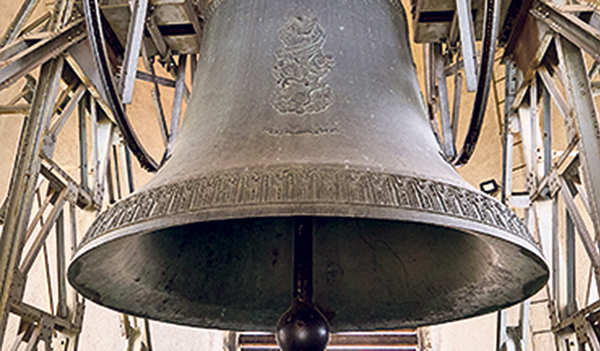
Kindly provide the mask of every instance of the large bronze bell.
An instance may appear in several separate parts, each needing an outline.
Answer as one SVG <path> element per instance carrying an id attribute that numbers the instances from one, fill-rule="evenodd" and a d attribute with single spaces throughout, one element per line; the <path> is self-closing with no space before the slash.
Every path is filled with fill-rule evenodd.
<path id="1" fill-rule="evenodd" d="M 173 154 L 147 185 L 101 214 L 92 225 L 69 268 L 68 279 L 86 297 L 105 306 L 139 316 L 173 323 L 220 329 L 272 331 L 294 296 L 294 240 L 299 221 L 312 226 L 312 299 L 330 323 L 332 331 L 391 329 L 438 323 L 482 314 L 517 303 L 538 291 L 548 279 L 548 267 L 525 225 L 505 206 L 467 184 L 444 158 L 428 122 L 407 38 L 407 22 L 399 0 L 213 0 L 208 10 L 201 53 L 191 98 Z"/>

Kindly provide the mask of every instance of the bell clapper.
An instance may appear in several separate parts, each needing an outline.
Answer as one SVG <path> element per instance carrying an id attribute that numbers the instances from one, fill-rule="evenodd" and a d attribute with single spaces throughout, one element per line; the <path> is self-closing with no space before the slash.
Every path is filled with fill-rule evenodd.
<path id="1" fill-rule="evenodd" d="M 276 339 L 279 346 L 283 351 L 324 351 L 329 340 L 329 324 L 327 320 L 314 304 L 313 297 L 313 258 L 312 254 L 313 248 L 313 217 L 299 217 L 295 219 L 294 258 L 294 292 L 292 305 L 280 318 L 277 325 Z"/>

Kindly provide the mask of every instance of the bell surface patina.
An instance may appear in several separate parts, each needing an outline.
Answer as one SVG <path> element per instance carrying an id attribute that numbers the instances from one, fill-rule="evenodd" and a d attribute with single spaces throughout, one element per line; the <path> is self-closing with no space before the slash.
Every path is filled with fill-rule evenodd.
<path id="1" fill-rule="evenodd" d="M 294 222 L 300 215 L 314 218 L 313 256 L 314 302 L 329 322 L 331 331 L 390 329 L 439 323 L 486 313 L 517 303 L 537 292 L 548 280 L 548 267 L 525 225 L 508 208 L 467 184 L 445 160 L 430 127 L 409 46 L 405 14 L 397 0 L 215 0 L 209 5 L 193 91 L 172 156 L 147 185 L 102 213 L 92 225 L 69 267 L 68 278 L 72 285 L 87 298 L 102 305 L 137 316 L 192 326 L 236 330 L 273 331 L 281 315 L 288 309 L 292 297 Z"/>

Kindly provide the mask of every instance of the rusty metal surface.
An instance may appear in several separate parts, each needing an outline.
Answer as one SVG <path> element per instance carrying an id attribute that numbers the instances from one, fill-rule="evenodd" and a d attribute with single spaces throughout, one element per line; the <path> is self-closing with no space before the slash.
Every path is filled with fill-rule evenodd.
<path id="1" fill-rule="evenodd" d="M 549 272 L 528 230 L 508 208 L 469 186 L 443 158 L 428 123 L 410 51 L 404 14 L 397 1 L 349 1 L 342 6 L 335 1 L 311 0 L 304 3 L 229 0 L 211 4 L 193 94 L 171 156 L 148 185 L 102 214 L 92 226 L 69 269 L 69 280 L 83 295 L 99 303 L 132 314 L 182 324 L 234 330 L 272 330 L 289 303 L 292 289 L 293 216 L 314 216 L 314 298 L 335 331 L 385 329 L 437 323 L 485 313 L 518 302 L 543 287 Z"/>

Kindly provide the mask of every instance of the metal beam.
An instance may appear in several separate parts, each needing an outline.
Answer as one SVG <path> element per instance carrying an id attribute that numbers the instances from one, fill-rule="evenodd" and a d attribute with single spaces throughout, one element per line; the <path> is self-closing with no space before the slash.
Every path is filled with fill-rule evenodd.
<path id="1" fill-rule="evenodd" d="M 551 3 L 543 1 L 539 1 L 530 12 L 535 18 L 549 26 L 550 29 L 567 39 L 572 43 L 585 51 L 597 61 L 600 61 L 600 32 L 571 13 L 566 13 L 560 10 L 557 6 Z"/>
<path id="2" fill-rule="evenodd" d="M 201 45 L 202 35 L 203 29 L 201 24 L 199 20 L 199 16 L 194 9 L 190 0 L 183 0 L 183 4 L 184 10 L 192 25 L 195 31 L 195 37 L 199 48 Z"/>
<path id="3" fill-rule="evenodd" d="M 593 97 L 591 93 L 590 82 L 587 73 L 584 58 L 581 50 L 568 40 L 560 37 L 559 55 L 564 66 L 567 79 L 567 90 L 570 95 L 580 137 L 579 149 L 585 174 L 583 178 L 586 186 L 591 212 L 590 214 L 594 224 L 596 233 L 600 233 L 600 127 Z"/>
<path id="4" fill-rule="evenodd" d="M 180 55 L 177 70 L 177 74 L 176 85 L 174 94 L 172 111 L 171 118 L 171 126 L 169 135 L 169 139 L 166 152 L 165 153 L 165 159 L 170 157 L 175 140 L 178 135 L 178 130 L 179 128 L 182 109 L 183 96 L 185 87 L 185 75 L 187 59 L 187 55 Z"/>
<path id="5" fill-rule="evenodd" d="M 443 138 L 442 150 L 448 159 L 452 159 L 455 157 L 456 153 L 450 117 L 449 94 L 448 93 L 446 77 L 444 72 L 445 60 L 442 50 L 442 45 L 438 43 L 433 44 L 434 66 L 438 89 L 438 99 Z"/>
<path id="6" fill-rule="evenodd" d="M 20 33 L 21 29 L 27 21 L 38 3 L 38 0 L 25 0 L 21 6 L 18 12 L 11 23 L 8 27 L 6 32 L 0 42 L 0 48 L 4 47 L 12 42 L 17 36 Z"/>
<path id="7" fill-rule="evenodd" d="M 20 266 L 19 269 L 23 274 L 27 275 L 31 268 L 38 254 L 56 221 L 63 210 L 63 205 L 65 204 L 67 195 L 71 189 L 65 188 L 60 191 L 60 192 L 48 217 L 34 241 L 31 247 Z"/>
<path id="8" fill-rule="evenodd" d="M 131 2 L 131 16 L 126 48 L 121 69 L 122 104 L 131 104 L 132 100 L 140 51 L 143 39 L 143 36 L 147 14 L 148 0 L 135 0 Z"/>
<path id="9" fill-rule="evenodd" d="M 84 20 L 79 20 L 63 30 L 57 33 L 53 33 L 49 38 L 42 40 L 35 45 L 11 58 L 10 63 L 0 70 L 0 91 L 7 88 L 13 84 L 19 79 L 27 74 L 45 62 L 59 55 L 75 44 L 84 39 L 87 35 L 85 24 Z"/>
<path id="10" fill-rule="evenodd" d="M 141 71 L 137 71 L 136 76 L 136 78 L 145 81 L 154 83 L 155 79 L 157 84 L 172 88 L 175 88 L 176 82 L 175 80 L 158 76 L 154 74 Z"/>
<path id="11" fill-rule="evenodd" d="M 538 70 L 538 73 L 545 88 L 548 92 L 552 98 L 562 116 L 566 120 L 571 118 L 572 109 L 570 108 L 565 100 L 561 94 L 554 79 L 545 67 L 541 66 Z M 571 135 L 568 136 L 571 137 Z"/>
<path id="12" fill-rule="evenodd" d="M 476 90 L 477 86 L 477 76 L 476 67 L 477 61 L 476 59 L 475 40 L 473 29 L 473 23 L 470 6 L 470 1 L 464 0 L 456 0 L 456 6 L 459 26 L 461 47 L 465 73 L 467 91 L 472 92 Z"/>
<path id="13" fill-rule="evenodd" d="M 4 106 L 0 106 L 0 115 L 9 115 L 20 114 L 24 114 L 28 113 L 30 109 L 30 105 L 26 104 L 18 104 L 20 105 Z"/>
<path id="14" fill-rule="evenodd" d="M 571 193 L 570 192 L 567 183 L 563 177 L 559 175 L 558 179 L 561 189 L 562 197 L 566 208 L 576 228 L 588 256 L 594 269 L 594 273 L 596 277 L 596 281 L 600 283 L 600 252 L 585 224 L 584 220 L 579 211 Z"/>

